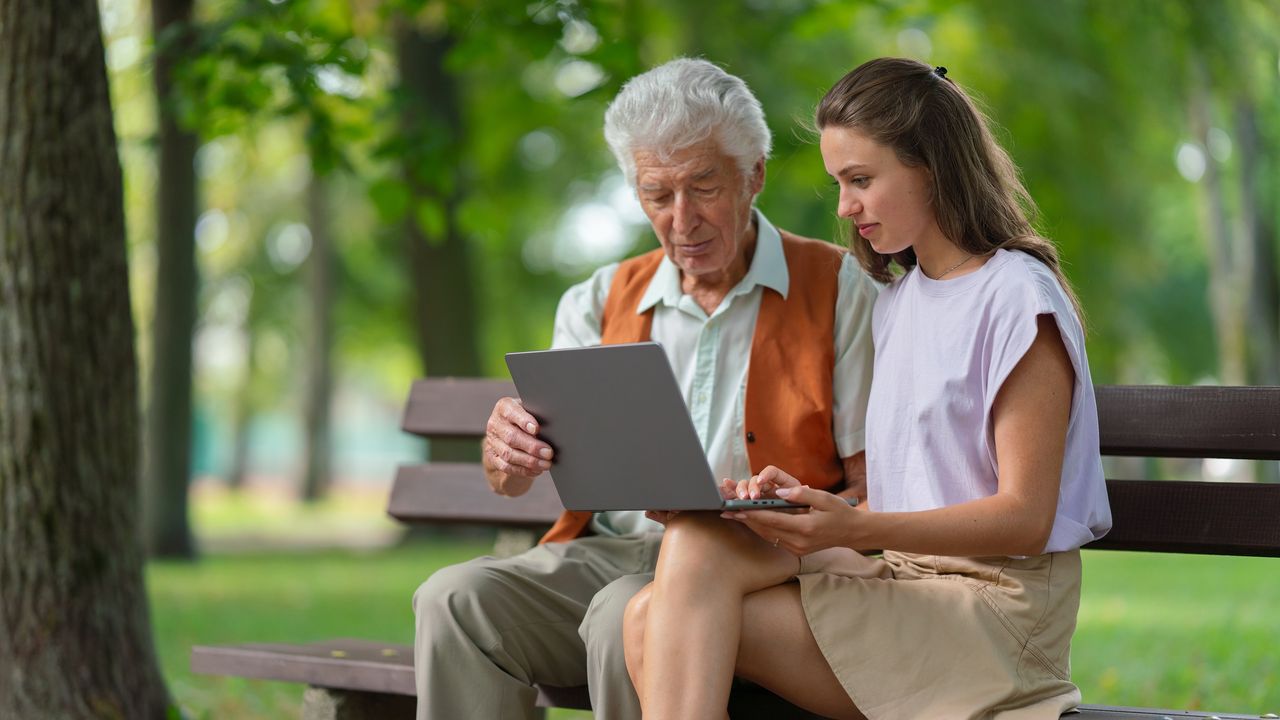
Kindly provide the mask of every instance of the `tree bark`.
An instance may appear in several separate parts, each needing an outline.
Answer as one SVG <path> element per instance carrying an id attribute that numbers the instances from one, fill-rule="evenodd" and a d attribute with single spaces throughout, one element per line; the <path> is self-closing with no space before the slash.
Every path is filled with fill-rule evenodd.
<path id="1" fill-rule="evenodd" d="M 172 74 L 185 43 L 176 42 L 160 48 L 156 55 L 154 75 L 158 112 L 157 253 L 155 314 L 152 329 L 152 359 L 146 425 L 144 495 L 145 541 L 152 557 L 189 558 L 196 556 L 188 518 L 191 441 L 192 350 L 197 284 L 194 236 L 196 212 L 194 161 L 197 141 L 194 134 L 180 127 L 170 100 L 173 87 Z M 154 34 L 157 39 L 171 26 L 191 21 L 192 0 L 155 0 L 152 5 Z"/>
<path id="2" fill-rule="evenodd" d="M 395 34 L 402 106 L 402 124 L 408 137 L 422 136 L 426 127 L 432 135 L 432 146 L 444 148 L 444 155 L 429 163 L 415 153 L 408 153 L 404 174 L 412 194 L 414 206 L 425 200 L 444 207 L 445 226 L 438 236 L 428 236 L 411 212 L 403 233 L 411 279 L 414 329 L 426 374 L 437 376 L 474 376 L 479 374 L 478 337 L 470 251 L 455 218 L 464 180 L 458 170 L 456 150 L 464 141 L 460 93 L 444 62 L 454 42 L 445 29 L 422 30 L 401 21 Z M 478 460 L 475 444 L 438 441 L 431 444 L 431 457 L 436 460 Z M 443 181 L 423 177 L 423 166 L 433 167 L 433 172 L 450 172 L 454 175 Z"/>
<path id="3" fill-rule="evenodd" d="M 330 410 L 332 387 L 332 366 L 334 282 L 334 265 L 335 257 L 327 214 L 326 185 L 324 178 L 313 174 L 307 189 L 308 220 L 312 237 L 311 251 L 307 261 L 307 278 L 310 301 L 310 326 L 307 358 L 308 370 L 304 415 L 306 447 L 302 483 L 302 499 L 306 502 L 317 502 L 327 493 L 331 477 Z"/>
<path id="4" fill-rule="evenodd" d="M 121 170 L 117 154 L 97 6 L 94 0 L 53 3 L 0 0 L 0 183 L 0 718 L 164 718 L 169 702 L 152 647 L 138 531 L 138 386 L 125 247 Z"/>

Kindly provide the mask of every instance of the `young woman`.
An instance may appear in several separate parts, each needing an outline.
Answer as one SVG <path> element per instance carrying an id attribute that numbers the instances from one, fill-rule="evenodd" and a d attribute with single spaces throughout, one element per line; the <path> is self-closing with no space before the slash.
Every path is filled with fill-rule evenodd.
<path id="1" fill-rule="evenodd" d="M 654 582 L 628 606 L 625 628 L 627 664 L 649 718 L 723 718 L 733 675 L 743 676 L 817 713 L 836 718 L 1055 718 L 1081 701 L 1069 673 L 1069 648 L 1079 606 L 1080 547 L 1110 529 L 1110 514 L 1099 454 L 1096 409 L 1079 310 L 1051 243 L 1037 235 L 1027 217 L 1032 204 L 1007 154 L 994 141 L 981 112 L 944 70 L 903 59 L 877 59 L 856 68 L 825 94 L 816 113 L 825 168 L 839 187 L 838 215 L 852 222 L 851 248 L 868 274 L 886 283 L 873 314 L 874 374 L 867 424 L 868 508 L 853 508 L 774 467 L 724 490 L 742 497 L 775 495 L 810 506 L 803 514 L 760 511 L 717 516 L 693 512 L 661 517 L 667 523 Z M 883 559 L 857 553 L 857 549 L 883 548 Z"/>

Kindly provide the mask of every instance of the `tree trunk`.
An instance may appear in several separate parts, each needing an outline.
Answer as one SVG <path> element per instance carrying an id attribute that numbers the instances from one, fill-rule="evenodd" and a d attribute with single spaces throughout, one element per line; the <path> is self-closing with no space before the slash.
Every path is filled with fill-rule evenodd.
<path id="1" fill-rule="evenodd" d="M 1192 131 L 1204 150 L 1205 170 L 1202 180 L 1203 196 L 1206 206 L 1206 255 L 1210 274 L 1209 299 L 1217 338 L 1219 381 L 1225 385 L 1242 385 L 1246 382 L 1245 361 L 1244 304 L 1241 292 L 1240 253 L 1228 219 L 1221 169 L 1215 158 L 1208 152 L 1211 110 L 1207 76 L 1202 67 L 1197 66 L 1190 104 L 1190 119 Z"/>
<path id="2" fill-rule="evenodd" d="M 194 558 L 195 549 L 188 518 L 188 496 L 191 444 L 192 347 L 197 281 L 194 235 L 196 209 L 194 164 L 196 135 L 180 127 L 170 100 L 173 70 L 185 44 L 176 41 L 156 53 L 154 76 L 158 107 L 157 256 L 155 314 L 152 330 L 152 363 L 146 420 L 145 469 L 143 492 L 146 544 L 152 557 Z M 157 0 L 152 4 L 154 36 L 158 38 L 170 26 L 191 21 L 192 0 Z"/>
<path id="3" fill-rule="evenodd" d="M 461 99 L 454 80 L 445 67 L 445 59 L 454 42 L 445 30 L 424 31 L 401 22 L 396 33 L 403 125 L 409 138 L 422 134 L 425 127 L 435 136 L 433 144 L 453 156 L 432 158 L 433 162 L 410 152 L 403 172 L 412 194 L 414 207 L 425 200 L 443 208 L 444 226 L 438 235 L 428 236 L 412 211 L 406 224 L 404 235 L 411 278 L 414 328 L 426 374 L 437 376 L 474 376 L 479 373 L 478 332 L 469 248 L 454 218 L 464 178 L 459 177 L 456 150 L 463 142 Z M 460 444 L 437 440 L 430 448 L 434 460 L 470 460 L 479 459 L 473 443 Z M 455 175 L 444 181 L 423 177 L 423 166 L 435 172 L 451 172 Z"/>
<path id="4" fill-rule="evenodd" d="M 302 499 L 306 502 L 314 502 L 322 498 L 329 488 L 331 471 L 330 422 L 330 406 L 332 383 L 331 357 L 333 344 L 334 258 L 330 226 L 327 215 L 326 184 L 324 178 L 313 175 L 307 189 L 308 220 L 312 237 L 307 276 L 311 310 L 307 360 L 308 364 L 307 390 L 305 400 L 305 450 L 302 490 Z"/>
<path id="5" fill-rule="evenodd" d="M 0 183 L 0 718 L 165 718 L 168 700 L 152 646 L 138 532 L 138 384 L 125 248 L 121 171 L 116 146 L 96 1 L 50 3 L 0 0 Z"/>
<path id="6" fill-rule="evenodd" d="M 1249 97 L 1241 95 L 1236 104 L 1237 135 L 1240 155 L 1242 211 L 1245 241 L 1252 248 L 1248 287 L 1247 306 L 1248 347 L 1247 366 L 1249 383 L 1257 385 L 1280 385 L 1280 271 L 1277 267 L 1277 236 L 1273 218 L 1275 214 L 1274 200 L 1267 194 L 1263 168 L 1259 160 L 1265 152 L 1258 128 L 1256 108 Z M 1254 479 L 1259 482 L 1280 482 L 1280 462 L 1254 462 Z"/>
<path id="7" fill-rule="evenodd" d="M 235 394 L 232 422 L 232 457 L 231 466 L 227 479 L 227 486 L 230 490 L 237 491 L 243 490 L 248 470 L 248 457 L 251 425 L 256 405 L 254 401 L 255 379 L 257 370 L 255 359 L 256 327 L 253 318 L 257 289 L 256 287 L 250 296 L 248 308 L 243 328 L 245 335 L 245 371 Z"/>
<path id="8" fill-rule="evenodd" d="M 1261 385 L 1280 385 L 1280 281 L 1277 268 L 1276 230 L 1271 219 L 1275 216 L 1274 200 L 1268 202 L 1263 175 L 1264 169 L 1258 160 L 1265 152 L 1258 129 L 1256 109 L 1250 99 L 1242 96 L 1236 103 L 1237 138 L 1240 156 L 1242 213 L 1245 241 L 1251 249 L 1249 269 L 1247 320 L 1249 335 L 1248 376 L 1251 383 Z"/>

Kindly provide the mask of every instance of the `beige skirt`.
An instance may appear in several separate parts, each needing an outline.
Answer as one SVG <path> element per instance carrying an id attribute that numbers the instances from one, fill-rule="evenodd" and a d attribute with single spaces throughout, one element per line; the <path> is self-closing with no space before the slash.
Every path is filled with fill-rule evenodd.
<path id="1" fill-rule="evenodd" d="M 819 647 L 850 698 L 869 719 L 959 718 L 1054 719 L 1080 703 L 1080 692 L 1070 680 L 1069 655 L 1079 604 L 1081 570 L 1079 550 L 1024 558 L 961 558 L 886 552 L 883 560 L 837 548 L 802 557 L 800 580 L 804 610 Z"/>

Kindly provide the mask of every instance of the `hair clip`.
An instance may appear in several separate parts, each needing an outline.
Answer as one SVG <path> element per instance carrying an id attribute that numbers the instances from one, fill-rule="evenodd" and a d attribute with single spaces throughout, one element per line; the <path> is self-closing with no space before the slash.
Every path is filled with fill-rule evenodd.
<path id="1" fill-rule="evenodd" d="M 942 79 L 946 79 L 947 72 L 947 68 L 942 66 L 936 66 L 933 71 L 938 77 Z"/>

